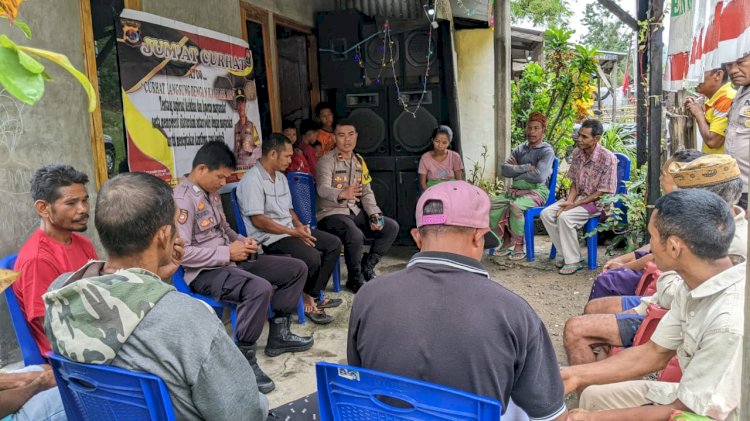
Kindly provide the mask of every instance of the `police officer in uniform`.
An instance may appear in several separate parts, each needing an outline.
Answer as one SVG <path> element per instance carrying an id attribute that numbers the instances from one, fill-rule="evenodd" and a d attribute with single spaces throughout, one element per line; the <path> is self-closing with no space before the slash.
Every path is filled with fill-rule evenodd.
<path id="1" fill-rule="evenodd" d="M 235 90 L 235 101 L 239 119 L 234 128 L 234 154 L 237 161 L 238 168 L 243 169 L 248 169 L 254 165 L 261 156 L 261 141 L 255 124 L 247 118 L 246 109 L 246 95 L 244 89 L 239 88 Z"/>
<path id="2" fill-rule="evenodd" d="M 178 226 L 180 237 L 185 240 L 185 251 L 182 265 L 185 270 L 185 280 L 194 292 L 237 304 L 237 345 L 253 368 L 260 392 L 267 393 L 276 388 L 273 382 L 258 366 L 256 358 L 256 344 L 265 323 L 269 302 L 274 310 L 265 351 L 268 356 L 274 357 L 286 352 L 298 352 L 310 349 L 313 344 L 312 337 L 300 337 L 290 331 L 290 315 L 295 309 L 307 276 L 307 268 L 301 260 L 288 257 L 258 255 L 259 246 L 256 241 L 238 234 L 227 223 L 218 191 L 226 183 L 226 179 L 234 170 L 236 162 L 232 152 L 225 143 L 214 141 L 201 147 L 194 158 L 192 170 L 173 191 L 178 210 Z"/>
<path id="3" fill-rule="evenodd" d="M 318 198 L 318 228 L 339 237 L 344 245 L 345 260 L 348 272 L 347 287 L 356 293 L 363 284 L 376 276 L 374 268 L 391 246 L 399 231 L 399 224 L 392 219 L 384 216 L 377 204 L 371 185 L 372 180 L 364 160 L 360 155 L 353 152 L 357 142 L 357 132 L 352 122 L 345 119 L 337 123 L 334 131 L 336 148 L 319 159 L 316 174 L 316 179 Z M 365 237 L 374 239 L 369 253 L 362 255 L 362 248 Z"/>

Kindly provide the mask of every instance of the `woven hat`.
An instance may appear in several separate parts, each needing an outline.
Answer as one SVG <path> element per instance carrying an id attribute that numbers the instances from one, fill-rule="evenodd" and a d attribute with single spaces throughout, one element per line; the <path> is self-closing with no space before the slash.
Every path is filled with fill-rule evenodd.
<path id="1" fill-rule="evenodd" d="M 696 188 L 709 186 L 739 178 L 741 174 L 736 160 L 729 155 L 719 154 L 713 154 L 711 155 L 705 155 L 690 162 L 684 163 L 674 162 L 670 164 L 668 171 L 678 188 Z"/>

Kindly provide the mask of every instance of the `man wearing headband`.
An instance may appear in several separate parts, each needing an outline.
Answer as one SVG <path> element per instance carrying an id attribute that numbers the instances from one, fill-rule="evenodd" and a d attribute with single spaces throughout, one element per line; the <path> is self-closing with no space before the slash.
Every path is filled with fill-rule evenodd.
<path id="1" fill-rule="evenodd" d="M 547 117 L 540 112 L 536 111 L 529 116 L 526 128 L 526 142 L 514 149 L 510 157 L 501 167 L 502 176 L 513 178 L 512 184 L 505 193 L 493 198 L 490 216 L 492 229 L 502 240 L 502 245 L 496 256 L 509 256 L 509 260 L 521 260 L 525 258 L 524 241 L 525 211 L 533 207 L 542 206 L 546 203 L 549 195 L 556 192 L 549 192 L 548 181 L 552 174 L 552 168 L 555 156 L 554 150 L 550 144 L 544 141 L 544 137 L 547 126 Z"/>
<path id="2" fill-rule="evenodd" d="M 412 230 L 412 235 L 421 252 L 413 256 L 406 269 L 378 277 L 362 287 L 354 300 L 350 320 L 347 353 L 349 364 L 444 385 L 502 401 L 505 416 L 515 420 L 509 413 L 520 408 L 534 420 L 565 420 L 567 415 L 555 352 L 543 323 L 526 301 L 490 278 L 487 269 L 479 262 L 485 249 L 498 246 L 499 242 L 489 228 L 490 200 L 484 191 L 464 181 L 449 181 L 428 188 L 419 199 L 416 211 L 417 228 Z"/>

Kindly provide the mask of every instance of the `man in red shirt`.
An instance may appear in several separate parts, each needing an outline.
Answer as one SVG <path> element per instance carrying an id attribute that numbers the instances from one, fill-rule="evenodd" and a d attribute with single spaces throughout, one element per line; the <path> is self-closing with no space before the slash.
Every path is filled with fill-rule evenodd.
<path id="1" fill-rule="evenodd" d="M 97 255 L 91 242 L 84 236 L 75 233 L 86 231 L 89 216 L 89 196 L 85 186 L 88 181 L 87 175 L 67 165 L 59 164 L 49 164 L 34 172 L 31 183 L 31 191 L 35 209 L 40 216 L 40 226 L 29 238 L 19 251 L 14 270 L 21 273 L 12 286 L 33 336 L 42 354 L 51 350 L 50 345 L 43 328 L 45 309 L 42 297 L 52 282 L 61 274 L 76 271 L 91 259 L 97 259 Z"/>

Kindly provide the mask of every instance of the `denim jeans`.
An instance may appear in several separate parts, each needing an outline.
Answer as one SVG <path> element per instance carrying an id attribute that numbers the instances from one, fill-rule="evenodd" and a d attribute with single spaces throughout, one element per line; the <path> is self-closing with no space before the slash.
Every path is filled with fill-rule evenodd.
<path id="1" fill-rule="evenodd" d="M 9 416 L 11 421 L 66 421 L 67 419 L 60 394 L 58 388 L 55 387 L 36 394 L 23 405 L 19 411 Z M 43 369 L 38 366 L 29 366 L 15 372 L 42 371 Z M 6 421 L 7 417 L 0 421 Z"/>

